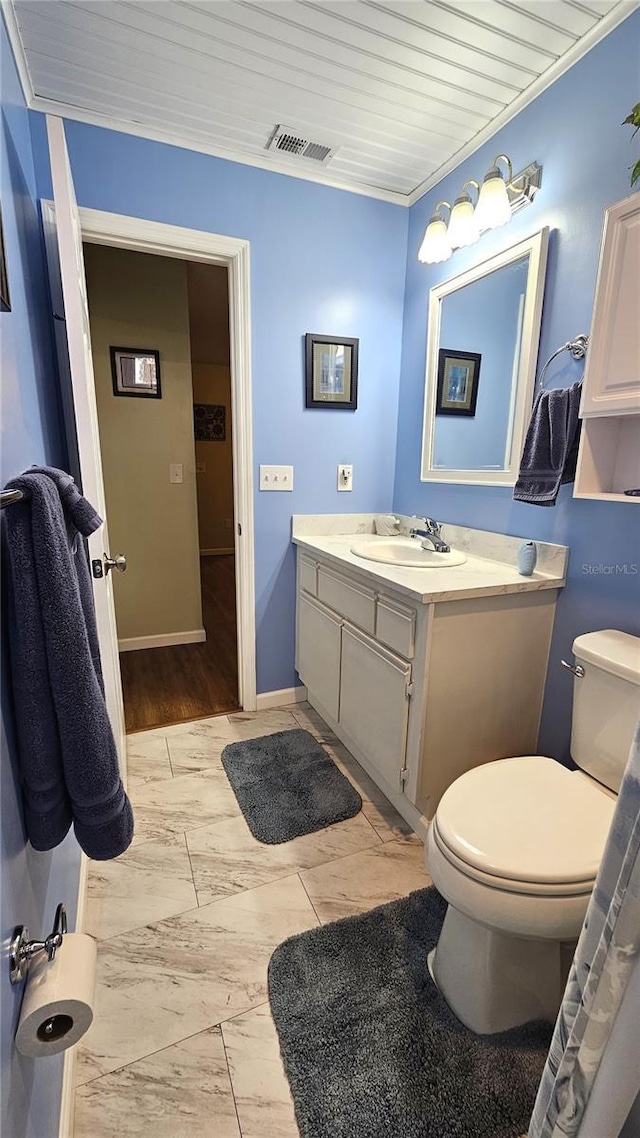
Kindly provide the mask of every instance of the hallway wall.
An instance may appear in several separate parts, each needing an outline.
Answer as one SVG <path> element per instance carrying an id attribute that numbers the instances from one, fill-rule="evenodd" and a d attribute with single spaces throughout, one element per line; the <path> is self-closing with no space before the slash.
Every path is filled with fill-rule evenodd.
<path id="1" fill-rule="evenodd" d="M 186 269 L 185 261 L 104 246 L 84 245 L 99 424 L 111 551 L 127 555 L 127 573 L 113 573 L 119 643 L 138 638 L 202 631 L 198 533 L 196 503 L 191 364 Z M 122 397 L 113 394 L 110 346 L 154 349 L 160 351 L 161 399 Z M 182 463 L 183 484 L 169 483 L 169 464 Z"/>
<path id="2" fill-rule="evenodd" d="M 225 417 L 225 441 L 195 441 L 198 524 L 200 551 L 205 554 L 223 550 L 227 552 L 234 550 L 234 527 L 231 388 L 229 367 L 225 365 L 193 362 L 192 367 L 194 404 L 211 404 L 224 407 Z"/>

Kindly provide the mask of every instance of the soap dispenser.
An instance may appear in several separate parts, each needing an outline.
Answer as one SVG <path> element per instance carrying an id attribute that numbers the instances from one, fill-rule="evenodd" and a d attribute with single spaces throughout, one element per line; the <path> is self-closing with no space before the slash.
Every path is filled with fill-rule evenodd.
<path id="1" fill-rule="evenodd" d="M 518 572 L 524 576 L 531 576 L 535 568 L 537 557 L 537 549 L 534 541 L 523 541 L 518 551 L 517 564 Z"/>

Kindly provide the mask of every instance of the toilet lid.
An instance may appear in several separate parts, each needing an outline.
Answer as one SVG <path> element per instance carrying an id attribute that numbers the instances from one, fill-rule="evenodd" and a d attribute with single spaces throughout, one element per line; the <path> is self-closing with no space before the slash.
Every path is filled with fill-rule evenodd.
<path id="1" fill-rule="evenodd" d="M 474 769 L 459 777 L 445 793 L 437 809 L 437 829 L 442 841 L 464 863 L 486 873 L 514 881 L 555 884 L 595 880 L 615 807 L 615 801 L 590 780 L 544 756 L 525 756 L 492 762 Z"/>

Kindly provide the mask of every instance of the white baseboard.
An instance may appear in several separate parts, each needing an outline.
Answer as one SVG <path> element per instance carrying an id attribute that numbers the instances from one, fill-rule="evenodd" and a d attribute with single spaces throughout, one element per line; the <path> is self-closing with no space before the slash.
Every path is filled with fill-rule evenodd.
<path id="1" fill-rule="evenodd" d="M 206 641 L 206 632 L 204 628 L 191 630 L 147 636 L 119 639 L 118 644 L 119 651 L 122 652 L 202 642 Z"/>
<path id="2" fill-rule="evenodd" d="M 200 549 L 199 553 L 201 557 L 218 556 L 225 556 L 235 554 L 235 550 L 234 546 L 229 548 L 220 548 Z"/>
<path id="3" fill-rule="evenodd" d="M 58 1138 L 73 1138 L 74 1122 L 75 1090 L 78 1044 L 65 1051 L 63 1070 Z M 85 915 L 89 861 L 85 854 L 81 852 L 78 886 L 77 909 L 75 932 L 83 932 Z"/>
<path id="4" fill-rule="evenodd" d="M 307 689 L 303 686 L 297 686 L 263 693 L 258 693 L 256 698 L 257 706 L 257 710 L 265 710 L 271 708 L 275 708 L 291 704 L 305 701 L 307 698 Z"/>

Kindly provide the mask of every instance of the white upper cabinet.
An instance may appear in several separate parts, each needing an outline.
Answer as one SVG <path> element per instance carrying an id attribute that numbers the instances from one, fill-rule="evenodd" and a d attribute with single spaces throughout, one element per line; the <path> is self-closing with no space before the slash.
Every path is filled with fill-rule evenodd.
<path id="1" fill-rule="evenodd" d="M 627 414 L 640 411 L 640 193 L 635 193 L 606 210 L 589 350 L 584 378 L 581 411 L 581 417 Z"/>

